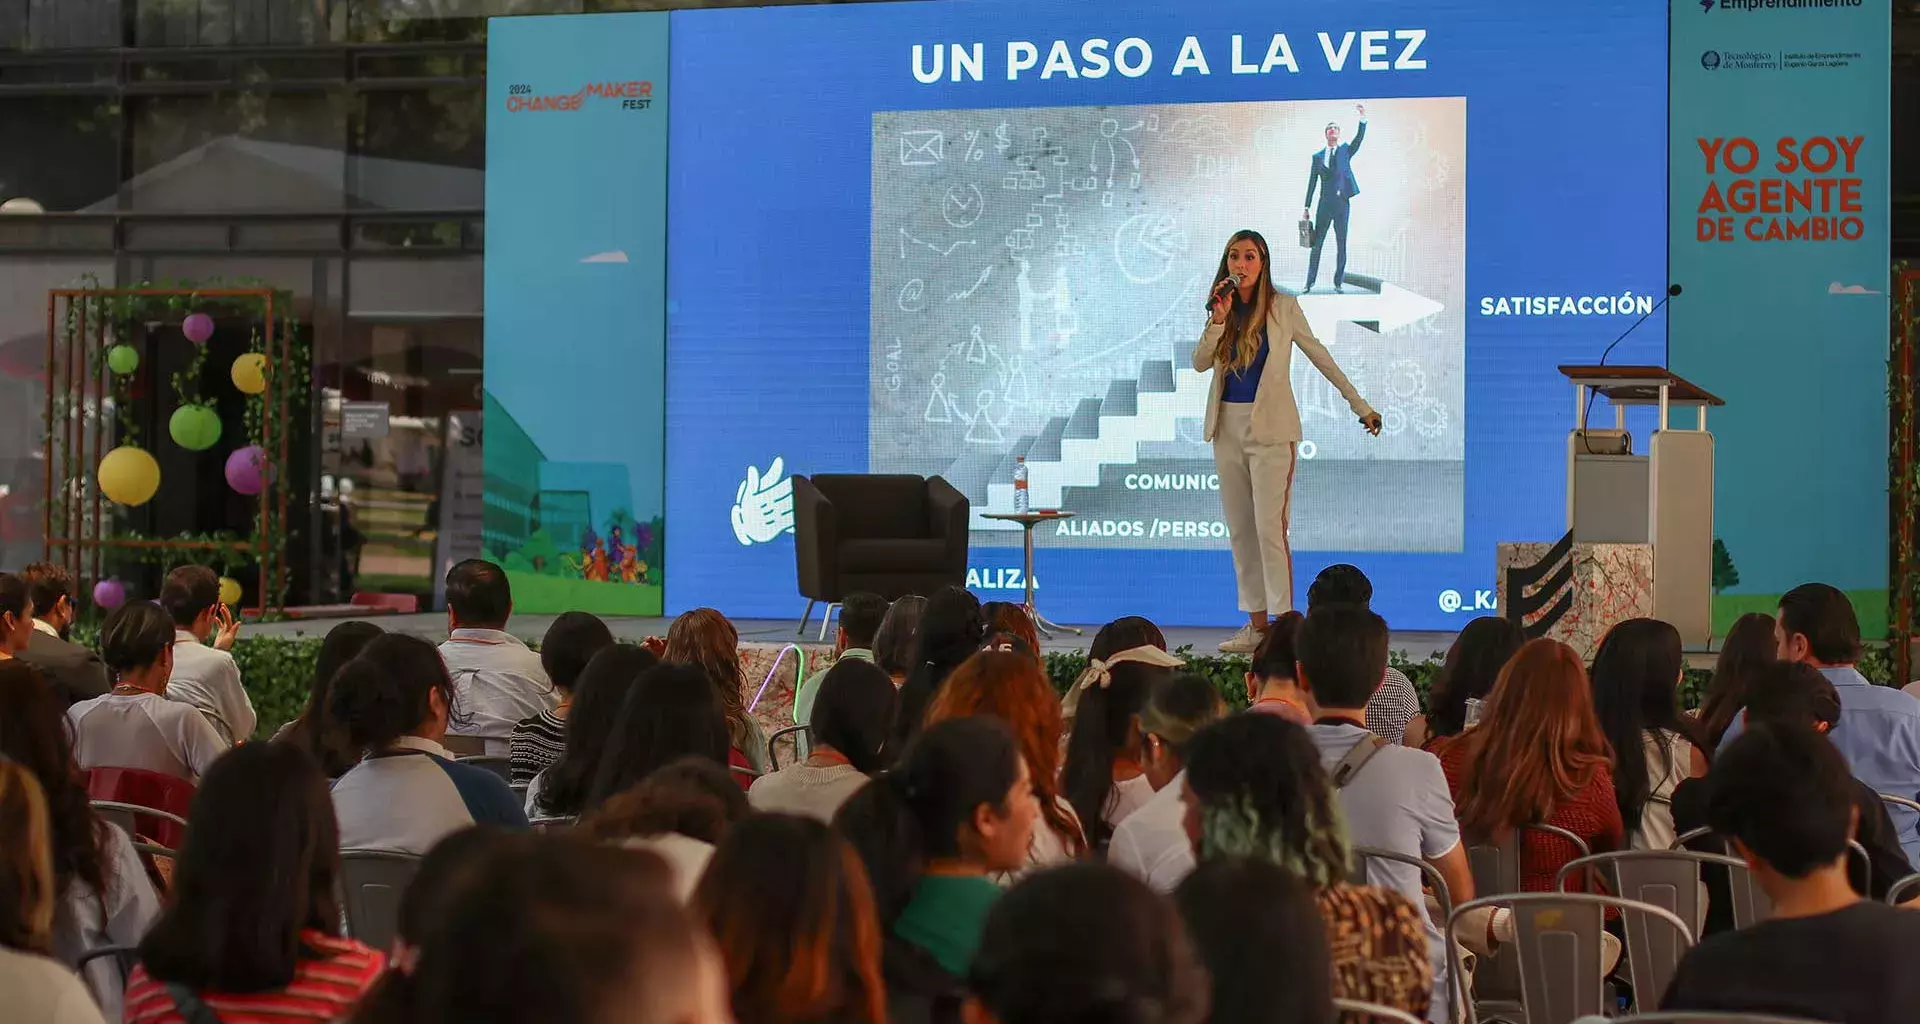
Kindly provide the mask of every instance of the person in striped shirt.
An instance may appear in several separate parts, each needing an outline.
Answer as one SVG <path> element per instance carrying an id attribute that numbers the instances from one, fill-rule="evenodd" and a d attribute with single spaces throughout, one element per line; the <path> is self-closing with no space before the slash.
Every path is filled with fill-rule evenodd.
<path id="1" fill-rule="evenodd" d="M 215 1019 L 227 1024 L 330 1022 L 346 1016 L 385 967 L 385 954 L 342 936 L 338 891 L 339 859 L 337 829 L 325 775 L 307 752 L 289 744 L 245 744 L 217 761 L 205 776 L 192 804 L 186 843 L 174 868 L 172 900 L 138 947 L 139 961 L 128 981 L 124 1003 L 126 1024 L 180 1024 Z"/>
<path id="2" fill-rule="evenodd" d="M 509 738 L 510 780 L 516 786 L 525 786 L 541 771 L 559 761 L 565 746 L 566 726 L 575 695 L 575 685 L 591 658 L 615 642 L 609 629 L 599 617 L 585 612 L 573 611 L 560 614 L 546 630 L 539 653 L 540 662 L 559 695 L 559 705 L 517 722 Z"/>

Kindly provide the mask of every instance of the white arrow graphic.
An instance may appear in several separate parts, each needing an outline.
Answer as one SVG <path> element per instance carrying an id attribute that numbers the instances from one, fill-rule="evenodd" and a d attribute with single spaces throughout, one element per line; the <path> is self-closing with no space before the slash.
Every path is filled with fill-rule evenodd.
<path id="1" fill-rule="evenodd" d="M 1353 322 L 1381 334 L 1411 324 L 1441 311 L 1444 306 L 1440 302 L 1383 281 L 1378 292 L 1363 291 L 1329 294 L 1314 293 L 1297 297 L 1315 335 L 1323 339 L 1330 338 L 1337 322 Z"/>

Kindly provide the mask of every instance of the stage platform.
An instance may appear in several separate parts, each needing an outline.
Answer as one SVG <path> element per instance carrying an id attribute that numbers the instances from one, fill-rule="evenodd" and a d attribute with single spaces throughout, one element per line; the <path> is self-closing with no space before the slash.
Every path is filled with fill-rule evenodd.
<path id="1" fill-rule="evenodd" d="M 802 636 L 798 632 L 798 620 L 735 619 L 743 647 L 780 647 L 793 642 L 811 647 L 820 643 L 817 617 Z M 373 615 L 357 616 L 385 628 L 438 641 L 446 636 L 447 620 L 443 612 L 406 615 Z M 1392 648 L 1417 660 L 1432 656 L 1443 656 L 1456 634 L 1440 632 L 1396 632 L 1392 636 Z M 242 635 L 265 636 L 322 636 L 344 618 L 328 618 L 246 624 Z M 1228 627 L 1166 627 L 1165 632 L 1171 649 L 1190 645 L 1196 653 L 1215 653 L 1215 646 L 1233 631 Z M 663 618 L 606 618 L 616 638 L 637 641 L 653 635 L 664 636 L 672 620 Z M 509 631 L 525 639 L 538 640 L 555 617 L 551 615 L 521 614 L 510 620 Z M 1085 651 L 1097 626 L 1082 626 L 1084 636 L 1065 632 L 1041 643 L 1045 651 Z M 830 633 L 825 643 L 833 642 Z"/>

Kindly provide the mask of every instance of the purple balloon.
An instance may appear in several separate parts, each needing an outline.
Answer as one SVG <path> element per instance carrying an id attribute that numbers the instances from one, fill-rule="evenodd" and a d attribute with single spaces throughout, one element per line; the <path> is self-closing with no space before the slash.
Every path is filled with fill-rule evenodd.
<path id="1" fill-rule="evenodd" d="M 206 342 L 214 333 L 215 325 L 214 321 L 209 315 L 202 313 L 195 313 L 186 317 L 182 324 L 182 330 L 187 339 L 197 344 Z"/>
<path id="2" fill-rule="evenodd" d="M 264 451 L 257 445 L 238 449 L 231 453 L 225 464 L 224 471 L 226 479 L 232 489 L 243 495 L 257 495 L 263 490 Z"/>
<path id="3" fill-rule="evenodd" d="M 120 581 L 110 578 L 98 581 L 93 587 L 92 596 L 95 606 L 110 611 L 122 606 L 127 597 L 125 585 Z"/>

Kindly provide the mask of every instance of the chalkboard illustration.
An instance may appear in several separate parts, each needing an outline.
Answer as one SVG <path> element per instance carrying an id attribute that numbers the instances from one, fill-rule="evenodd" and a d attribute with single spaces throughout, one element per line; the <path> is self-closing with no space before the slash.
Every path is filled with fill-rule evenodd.
<path id="1" fill-rule="evenodd" d="M 1296 489 L 1295 546 L 1297 550 L 1459 550 L 1464 532 L 1465 320 L 1465 99 L 1414 99 L 880 112 L 872 120 L 872 218 L 870 470 L 942 475 L 970 496 L 975 512 L 1011 509 L 1013 460 L 1026 458 L 1034 507 L 1071 507 L 1085 520 L 1218 520 L 1211 451 L 1201 438 L 1208 379 L 1190 368 L 1205 295 L 1226 237 L 1252 227 L 1276 242 L 1274 280 L 1294 289 L 1306 280 L 1311 253 L 1292 244 L 1306 182 L 1303 156 L 1325 148 L 1325 126 L 1367 104 L 1366 217 L 1351 220 L 1341 292 L 1327 282 L 1300 300 L 1312 327 L 1361 390 L 1378 400 L 1387 427 L 1378 442 L 1350 429 L 1347 405 L 1304 359 L 1294 359 L 1294 386 L 1307 436 Z M 1050 545 L 1226 546 L 1201 529 L 1187 539 L 1065 533 Z M 975 544 L 1011 543 L 993 523 L 975 518 Z"/>

